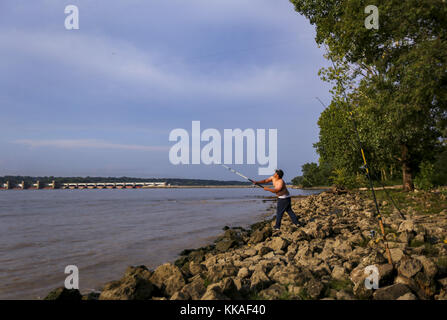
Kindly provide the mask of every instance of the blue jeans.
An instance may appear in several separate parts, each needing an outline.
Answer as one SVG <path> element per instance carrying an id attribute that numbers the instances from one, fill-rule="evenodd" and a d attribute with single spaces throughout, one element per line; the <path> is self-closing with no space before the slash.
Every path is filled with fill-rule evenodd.
<path id="1" fill-rule="evenodd" d="M 288 198 L 283 198 L 285 199 L 278 198 L 277 201 L 277 206 L 276 223 L 275 228 L 280 228 L 282 217 L 285 211 L 286 211 L 295 225 L 298 225 L 298 221 L 296 216 L 292 209 L 291 204 L 291 199 L 290 197 Z"/>

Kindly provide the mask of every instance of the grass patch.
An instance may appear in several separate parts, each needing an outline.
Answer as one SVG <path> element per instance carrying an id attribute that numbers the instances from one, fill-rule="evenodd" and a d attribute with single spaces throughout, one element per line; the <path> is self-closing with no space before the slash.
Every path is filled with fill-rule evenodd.
<path id="1" fill-rule="evenodd" d="M 413 239 L 410 243 L 409 246 L 415 248 L 415 247 L 419 247 L 426 244 L 424 243 L 426 242 L 422 241 Z"/>
<path id="2" fill-rule="evenodd" d="M 424 254 L 428 256 L 438 256 L 439 252 L 439 251 L 435 246 L 430 243 L 425 243 L 424 246 Z"/>
<path id="3" fill-rule="evenodd" d="M 425 214 L 437 214 L 447 209 L 447 203 L 446 199 L 447 191 L 443 190 L 439 192 L 425 192 L 421 191 L 417 192 L 404 192 L 401 190 L 388 189 L 387 192 L 401 210 L 404 215 L 410 215 L 414 213 Z M 375 189 L 377 201 L 378 201 L 382 214 L 387 215 L 391 214 L 396 210 L 392 202 L 384 190 L 380 189 Z M 360 191 L 359 193 L 367 198 L 372 199 L 371 192 L 369 191 Z"/>
<path id="4" fill-rule="evenodd" d="M 339 280 L 337 279 L 330 279 L 332 280 L 328 283 L 328 287 L 331 289 L 333 289 L 339 291 L 346 291 L 352 293 L 353 291 L 352 282 L 348 279 Z"/>
<path id="5" fill-rule="evenodd" d="M 302 288 L 299 293 L 298 295 L 301 300 L 312 300 L 312 297 L 310 296 L 305 288 Z"/>

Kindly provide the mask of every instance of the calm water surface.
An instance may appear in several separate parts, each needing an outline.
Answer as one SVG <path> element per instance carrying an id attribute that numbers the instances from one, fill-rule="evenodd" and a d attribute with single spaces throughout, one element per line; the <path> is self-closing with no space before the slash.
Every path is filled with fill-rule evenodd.
<path id="1" fill-rule="evenodd" d="M 120 278 L 128 265 L 142 265 L 153 268 L 165 262 L 173 262 L 181 250 L 203 246 L 211 243 L 214 237 L 222 233 L 222 226 L 248 226 L 263 219 L 267 213 L 275 214 L 270 207 L 275 202 L 265 201 L 266 192 L 260 189 L 248 188 L 203 188 L 197 189 L 142 189 L 108 190 L 18 190 L 0 191 L 0 299 L 41 299 L 53 288 L 63 286 L 65 278 L 64 270 L 67 265 L 76 265 L 79 269 L 79 285 L 82 293 L 98 289 L 106 282 Z M 318 192 L 291 189 L 292 195 L 304 195 Z"/>

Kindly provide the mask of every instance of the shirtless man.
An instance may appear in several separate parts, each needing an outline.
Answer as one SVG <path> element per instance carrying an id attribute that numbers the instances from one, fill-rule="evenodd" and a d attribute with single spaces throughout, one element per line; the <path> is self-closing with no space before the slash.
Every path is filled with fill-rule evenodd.
<path id="1" fill-rule="evenodd" d="M 291 200 L 289 191 L 288 191 L 285 183 L 282 178 L 284 174 L 283 170 L 277 169 L 272 177 L 263 180 L 253 182 L 259 184 L 272 182 L 274 187 L 273 189 L 268 187 L 264 187 L 264 190 L 269 191 L 276 194 L 278 198 L 277 203 L 277 209 L 275 230 L 280 230 L 281 220 L 283 215 L 285 211 L 288 213 L 293 223 L 297 226 L 300 226 L 296 216 L 293 211 L 291 205 Z"/>

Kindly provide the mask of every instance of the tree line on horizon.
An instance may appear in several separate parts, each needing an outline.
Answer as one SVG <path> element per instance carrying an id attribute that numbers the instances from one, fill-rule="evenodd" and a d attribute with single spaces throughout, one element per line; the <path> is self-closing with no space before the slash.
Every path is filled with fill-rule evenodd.
<path id="1" fill-rule="evenodd" d="M 366 29 L 364 8 L 371 3 L 363 0 L 290 0 L 298 13 L 304 15 L 316 29 L 316 43 L 326 49 L 325 57 L 330 62 L 330 66 L 319 71 L 320 78 L 332 84 L 331 94 L 333 98 L 318 119 L 319 140 L 314 146 L 319 157 L 318 163 L 308 163 L 302 166 L 302 176 L 296 177 L 292 182 L 304 186 L 327 185 L 333 184 L 349 187 L 365 184 L 365 173 L 360 148 L 361 141 L 373 179 L 384 183 L 400 181 L 405 191 L 411 191 L 415 187 L 425 189 L 447 184 L 447 4 L 444 0 L 421 1 L 417 0 L 377 0 L 374 4 L 379 10 L 379 29 Z"/>

